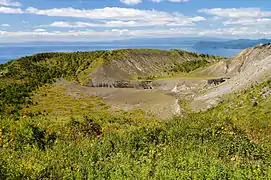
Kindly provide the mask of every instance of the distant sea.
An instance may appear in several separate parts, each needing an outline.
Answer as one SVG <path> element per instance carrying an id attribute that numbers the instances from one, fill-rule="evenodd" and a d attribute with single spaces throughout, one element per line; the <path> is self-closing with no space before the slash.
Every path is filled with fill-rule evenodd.
<path id="1" fill-rule="evenodd" d="M 133 46 L 125 45 L 118 46 L 106 45 L 96 45 L 98 46 L 90 45 L 91 46 L 85 45 L 72 45 L 68 46 L 64 45 L 63 46 L 59 45 L 47 46 L 42 45 L 40 46 L 27 45 L 23 46 L 24 45 L 14 46 L 10 45 L 4 46 L 6 45 L 1 45 L 0 48 L 0 64 L 4 63 L 10 60 L 16 59 L 25 56 L 29 56 L 37 53 L 46 52 L 70 52 L 83 51 L 106 50 L 120 49 L 127 48 L 151 48 L 167 50 L 172 49 L 180 49 L 192 52 L 214 55 L 222 56 L 226 57 L 230 57 L 235 55 L 241 51 L 241 49 L 206 49 L 194 49 L 192 45 L 157 45 L 159 46 L 151 45 L 146 45 L 138 46 L 131 45 Z"/>

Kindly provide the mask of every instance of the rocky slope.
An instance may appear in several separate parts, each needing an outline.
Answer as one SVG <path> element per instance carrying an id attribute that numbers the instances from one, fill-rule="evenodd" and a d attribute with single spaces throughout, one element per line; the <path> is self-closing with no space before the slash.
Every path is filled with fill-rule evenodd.
<path id="1" fill-rule="evenodd" d="M 257 46 L 252 48 L 246 49 L 239 54 L 232 58 L 222 62 L 220 62 L 202 71 L 204 73 L 209 73 L 217 75 L 230 77 L 230 79 L 224 83 L 218 86 L 216 86 L 204 93 L 197 96 L 191 104 L 194 110 L 200 110 L 204 109 L 209 108 L 215 105 L 220 101 L 220 97 L 225 94 L 229 94 L 245 88 L 249 86 L 254 83 L 259 83 L 271 78 L 271 44 L 266 44 Z"/>
<path id="2" fill-rule="evenodd" d="M 172 50 L 168 51 L 152 49 L 123 49 L 119 50 L 66 53 L 42 53 L 31 56 L 25 57 L 12 61 L 0 66 L 0 104 L 0 113 L 6 114 L 15 112 L 18 114 L 24 104 L 33 104 L 31 97 L 34 92 L 44 85 L 52 83 L 56 80 L 64 79 L 70 83 L 78 85 L 78 93 L 86 91 L 91 93 L 91 95 L 98 96 L 115 109 L 121 109 L 125 110 L 140 109 L 156 114 L 161 118 L 167 118 L 180 111 L 176 96 L 179 90 L 183 91 L 195 89 L 197 82 L 191 81 L 186 81 L 186 79 L 178 79 L 171 80 L 173 76 L 180 73 L 187 74 L 195 69 L 202 68 L 221 60 L 221 57 L 207 55 L 188 52 L 181 50 Z M 166 77 L 166 80 L 152 80 L 157 78 Z M 203 86 L 205 80 L 200 79 L 200 86 Z M 67 85 L 67 91 L 71 90 Z M 145 80 L 150 79 L 151 81 Z"/>
<path id="3" fill-rule="evenodd" d="M 246 71 L 247 68 L 263 61 L 263 59 L 269 57 L 271 54 L 271 46 L 270 44 L 266 44 L 264 45 L 260 45 L 250 48 L 244 50 L 240 53 L 233 57 L 232 58 L 221 61 L 201 71 L 201 73 L 218 76 L 227 76 L 231 77 L 239 73 Z"/>
<path id="4" fill-rule="evenodd" d="M 18 111 L 23 103 L 32 104 L 28 97 L 34 91 L 39 87 L 45 84 L 53 82 L 56 79 L 63 79 L 74 82 L 78 87 L 76 92 L 85 91 L 101 98 L 116 109 L 129 109 L 139 108 L 156 113 L 160 118 L 162 114 L 166 114 L 165 118 L 171 117 L 173 114 L 180 113 L 182 109 L 178 105 L 177 100 L 192 100 L 191 106 L 196 111 L 211 107 L 219 102 L 221 96 L 243 89 L 255 82 L 260 82 L 269 78 L 271 74 L 270 68 L 271 58 L 271 45 L 267 44 L 247 49 L 234 57 L 229 59 L 177 50 L 168 51 L 148 49 L 127 49 L 111 51 L 80 52 L 74 53 L 43 53 L 19 59 L 6 64 L 0 67 L 0 84 L 2 101 L 0 102 L 3 112 Z M 16 105 L 16 108 L 7 105 L 8 104 Z M 231 79 L 219 79 L 227 77 Z M 69 85 L 66 90 L 69 91 Z"/>
<path id="5" fill-rule="evenodd" d="M 207 109 L 216 105 L 220 102 L 223 95 L 238 91 L 250 86 L 254 83 L 259 83 L 269 78 L 271 74 L 271 44 L 265 44 L 246 49 L 232 58 L 219 61 L 214 57 L 207 57 L 182 51 L 171 51 L 149 50 L 143 49 L 139 50 L 129 50 L 129 53 L 117 59 L 112 60 L 99 66 L 88 75 L 88 80 L 86 85 L 90 87 L 99 87 L 99 89 L 89 89 L 90 92 L 97 92 L 98 96 L 104 97 L 104 100 L 109 102 L 112 106 L 121 109 L 128 109 L 139 108 L 154 112 L 154 114 L 167 114 L 167 118 L 174 114 L 179 113 L 183 109 L 176 106 L 173 99 L 167 96 L 170 105 L 166 105 L 165 99 L 158 101 L 156 100 L 165 95 L 169 95 L 181 100 L 192 100 L 191 106 L 193 110 L 197 111 Z M 167 76 L 169 72 L 167 70 L 174 68 L 181 63 L 195 60 L 196 59 L 199 61 L 207 58 L 209 62 L 214 64 L 205 68 L 203 67 L 196 71 L 180 77 L 174 77 L 149 81 L 136 82 L 135 77 L 140 76 L 144 77 L 153 76 Z M 177 110 L 170 111 L 165 106 L 172 107 Z M 122 90 L 118 88 L 131 88 L 135 90 Z M 106 96 L 102 93 L 110 91 Z M 116 88 L 118 89 L 108 90 L 108 88 Z M 139 101 L 132 101 L 133 98 Z"/>
<path id="6" fill-rule="evenodd" d="M 111 84 L 117 81 L 127 81 L 134 80 L 138 77 L 167 76 L 172 74 L 171 69 L 180 64 L 184 62 L 191 61 L 200 61 L 204 60 L 208 63 L 213 63 L 218 61 L 223 58 L 219 57 L 206 55 L 202 55 L 194 53 L 187 52 L 179 50 L 174 50 L 168 51 L 148 49 L 134 49 L 132 50 L 127 50 L 128 53 L 124 56 L 118 59 L 113 59 L 112 61 L 103 64 L 87 75 L 88 85 L 91 86 L 97 86 L 103 83 Z"/>

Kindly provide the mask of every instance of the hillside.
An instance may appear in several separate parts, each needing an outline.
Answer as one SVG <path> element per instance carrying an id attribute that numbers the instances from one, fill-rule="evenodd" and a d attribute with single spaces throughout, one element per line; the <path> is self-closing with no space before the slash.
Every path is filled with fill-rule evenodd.
<path id="1" fill-rule="evenodd" d="M 201 73 L 206 74 L 210 74 L 223 77 L 227 77 L 230 79 L 226 82 L 206 92 L 201 94 L 197 97 L 195 99 L 192 105 L 197 109 L 204 107 L 210 107 L 218 102 L 221 96 L 225 94 L 230 94 L 230 93 L 239 91 L 248 87 L 255 83 L 260 83 L 270 78 L 271 74 L 271 44 L 266 44 L 264 45 L 256 46 L 245 50 L 240 53 L 232 58 L 222 61 L 218 62 L 218 63 L 207 68 L 201 71 Z"/>
<path id="2" fill-rule="evenodd" d="M 271 179 L 271 141 L 270 136 L 271 118 L 271 85 L 270 72 L 271 49 L 270 44 L 247 49 L 230 59 L 175 50 L 167 51 L 147 49 L 127 49 L 111 51 L 80 52 L 72 53 L 43 53 L 14 60 L 0 66 L 0 149 L 0 179 L 184 179 Z"/>
<path id="3" fill-rule="evenodd" d="M 0 66 L 1 78 L 0 86 L 1 90 L 0 95 L 0 113 L 11 114 L 18 114 L 22 104 L 32 104 L 31 97 L 31 92 L 35 91 L 39 87 L 47 83 L 51 83 L 60 78 L 75 82 L 82 85 L 91 87 L 92 86 L 98 87 L 102 84 L 113 84 L 119 81 L 137 81 L 137 78 L 144 79 L 168 76 L 172 76 L 178 73 L 187 73 L 201 67 L 206 66 L 224 58 L 218 57 L 187 52 L 179 50 L 166 51 L 147 49 L 122 49 L 124 50 L 108 51 L 80 52 L 72 53 L 43 53 L 21 58 L 7 63 Z M 144 82 L 142 86 L 138 81 L 137 86 L 144 87 Z"/>
<path id="4" fill-rule="evenodd" d="M 224 58 L 221 57 L 212 56 L 201 54 L 192 53 L 184 51 L 178 50 L 165 51 L 161 50 L 145 49 L 131 49 L 120 51 L 124 54 L 119 58 L 112 58 L 112 61 L 103 63 L 99 63 L 102 65 L 93 70 L 92 65 L 90 68 L 78 73 L 78 77 L 79 81 L 87 84 L 90 83 L 96 86 L 101 83 L 111 83 L 118 80 L 135 80 L 139 77 L 143 78 L 146 77 L 156 76 L 160 77 L 173 75 L 176 73 L 184 72 L 187 73 L 196 69 L 218 61 Z"/>

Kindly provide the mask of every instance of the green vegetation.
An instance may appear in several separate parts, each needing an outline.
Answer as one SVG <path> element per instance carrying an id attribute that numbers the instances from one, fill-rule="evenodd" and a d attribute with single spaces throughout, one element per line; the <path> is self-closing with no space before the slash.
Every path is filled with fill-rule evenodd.
<path id="1" fill-rule="evenodd" d="M 0 66 L 0 71 L 4 72 L 0 79 L 0 105 L 1 109 L 0 118 L 0 179 L 271 179 L 271 151 L 270 138 L 271 80 L 267 81 L 240 92 L 224 97 L 224 102 L 218 106 L 205 112 L 196 113 L 187 111 L 182 117 L 174 117 L 166 121 L 161 121 L 142 111 L 136 110 L 129 112 L 112 110 L 99 97 L 65 93 L 65 85 L 57 84 L 50 84 L 60 77 L 70 80 L 77 80 L 78 74 L 89 68 L 91 63 L 100 58 L 102 53 L 106 58 L 102 60 L 106 62 L 119 56 L 114 54 L 109 55 L 102 51 L 83 53 L 45 53 L 19 59 Z M 186 70 L 192 70 L 199 65 L 190 62 Z M 127 50 L 123 50 L 118 53 L 126 54 Z M 144 51 L 148 50 L 135 50 L 134 53 Z M 182 102 L 181 106 L 186 106 L 186 102 Z"/>
<path id="2" fill-rule="evenodd" d="M 215 62 L 217 62 L 225 58 L 217 56 L 211 56 L 207 54 L 202 54 L 192 53 L 186 54 L 188 53 L 184 51 L 174 50 L 173 49 L 173 53 L 176 57 L 177 53 L 180 56 L 184 57 L 188 56 L 192 56 L 193 57 L 189 59 L 191 60 L 180 62 L 181 63 L 176 63 L 171 67 L 166 71 L 173 73 L 188 73 L 193 71 L 199 68 L 202 68 Z"/>
<path id="3" fill-rule="evenodd" d="M 133 112 L 130 116 L 118 114 L 111 116 L 105 112 L 90 111 L 75 115 L 63 121 L 52 116 L 39 116 L 15 121 L 11 119 L 2 119 L 1 136 L 1 169 L 1 177 L 12 179 L 38 179 L 42 178 L 53 179 L 71 178 L 80 179 L 124 179 L 136 178 L 141 179 L 152 178 L 156 179 L 167 178 L 174 179 L 178 178 L 207 179 L 270 179 L 271 175 L 270 136 L 270 128 L 263 128 L 263 124 L 270 127 L 270 96 L 265 98 L 263 90 L 271 85 L 270 81 L 251 88 L 256 91 L 241 92 L 219 106 L 206 112 L 185 114 L 182 118 L 176 117 L 168 121 L 157 121 L 153 120 L 145 121 L 138 119 L 140 112 Z M 261 114 L 253 124 L 248 124 L 255 118 L 252 116 L 246 120 L 248 113 L 254 113 Z M 253 104 L 250 100 L 252 94 L 258 98 L 257 105 Z M 244 100 L 242 106 L 238 105 L 238 97 Z M 241 110 L 236 110 L 235 106 L 248 107 Z M 227 107 L 232 107 L 226 112 Z M 267 106 L 264 110 L 261 106 Z M 248 129 L 260 132 L 248 131 Z M 248 122 L 245 126 L 243 122 Z"/>
<path id="4" fill-rule="evenodd" d="M 184 63 L 177 64 L 171 69 L 169 70 L 176 73 L 177 72 L 183 72 L 188 73 L 197 69 L 201 67 L 205 67 L 205 66 L 210 63 L 206 60 L 199 60 L 201 61 L 195 60 L 191 60 L 193 61 L 182 62 Z"/>
<path id="5" fill-rule="evenodd" d="M 233 119 L 234 123 L 248 135 L 253 141 L 257 142 L 270 141 L 271 128 L 271 110 L 270 112 L 271 106 L 271 80 L 268 80 L 258 85 L 253 85 L 249 88 L 240 92 L 226 96 L 223 103 L 211 110 L 206 113 L 210 114 L 214 114 L 213 115 L 217 114 L 220 118 L 229 119 Z"/>
<path id="6" fill-rule="evenodd" d="M 44 84 L 54 82 L 55 79 L 61 77 L 71 81 L 75 80 L 84 85 L 88 83 L 89 79 L 88 75 L 101 65 L 106 64 L 115 59 L 120 59 L 131 58 L 137 54 L 150 57 L 155 55 L 162 56 L 166 56 L 172 59 L 179 59 L 184 62 L 181 66 L 187 66 L 187 68 L 184 72 L 190 71 L 207 64 L 207 58 L 209 63 L 216 61 L 221 57 L 205 55 L 201 55 L 194 53 L 187 52 L 179 50 L 174 50 L 168 51 L 149 49 L 122 49 L 124 50 L 104 51 L 83 52 L 67 53 L 42 53 L 25 57 L 12 61 L 0 66 L 0 72 L 4 73 L 0 77 L 0 114 L 4 114 L 20 116 L 17 112 L 22 108 L 21 104 L 27 104 L 31 105 L 33 103 L 30 97 L 31 93 Z M 174 70 L 169 70 L 173 72 L 182 71 L 181 68 Z M 194 60 L 187 62 L 192 56 Z M 199 57 L 199 61 L 195 60 Z M 202 63 L 202 59 L 204 59 L 204 63 Z"/>
<path id="7" fill-rule="evenodd" d="M 196 70 L 200 68 L 204 68 L 224 59 L 226 57 L 214 56 L 206 54 L 201 54 L 179 50 L 177 50 L 173 49 L 173 50 L 167 52 L 167 56 L 171 59 L 173 59 L 173 63 L 169 66 L 167 66 L 162 70 L 164 71 L 163 75 L 155 75 L 141 76 L 137 76 L 133 79 L 140 80 L 154 80 L 172 77 L 177 76 L 189 76 L 188 72 L 189 73 L 191 73 Z M 195 76 L 194 73 L 193 76 Z"/>
<path id="8" fill-rule="evenodd" d="M 103 59 L 104 62 L 108 62 L 112 59 L 118 58 L 124 54 L 122 50 L 120 51 L 101 51 L 87 52 L 65 53 L 43 53 L 21 58 L 0 66 L 0 71 L 4 73 L 0 78 L 0 114 L 5 113 L 11 115 L 19 115 L 18 112 L 22 107 L 20 106 L 23 104 L 27 104 L 31 105 L 32 103 L 31 99 L 29 98 L 31 93 L 32 92 L 44 84 L 54 82 L 55 79 L 62 77 L 71 80 L 77 80 L 77 74 L 79 74 L 83 71 L 88 69 L 94 61 L 95 64 L 98 59 Z"/>

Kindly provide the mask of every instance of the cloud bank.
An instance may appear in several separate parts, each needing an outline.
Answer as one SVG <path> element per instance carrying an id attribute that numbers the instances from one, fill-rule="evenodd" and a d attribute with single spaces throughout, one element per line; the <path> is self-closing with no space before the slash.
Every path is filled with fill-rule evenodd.
<path id="1" fill-rule="evenodd" d="M 169 12 L 154 10 L 144 10 L 133 8 L 107 7 L 98 9 L 53 8 L 49 9 L 41 9 L 30 7 L 25 9 L 17 7 L 10 7 L 0 6 L 0 13 L 5 14 L 25 14 L 38 16 L 42 16 L 62 18 L 67 20 L 54 20 L 47 24 L 40 24 L 32 27 L 32 30 L 21 30 L 15 31 L 0 30 L 0 39 L 2 42 L 15 41 L 89 41 L 103 41 L 133 38 L 177 37 L 185 37 L 189 36 L 193 37 L 204 36 L 238 38 L 271 38 L 271 12 L 262 10 L 258 8 L 227 8 L 199 9 L 195 16 L 187 16 L 178 12 Z M 8 25 L 1 24 L 2 27 L 8 27 Z M 170 0 L 177 2 L 181 2 L 181 0 Z"/>
<path id="2" fill-rule="evenodd" d="M 13 2 L 9 0 L 0 0 L 0 5 L 7 6 L 20 6 L 23 5 L 19 2 Z"/>

